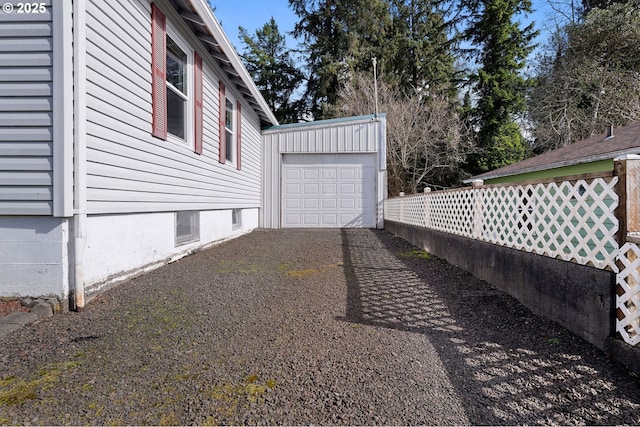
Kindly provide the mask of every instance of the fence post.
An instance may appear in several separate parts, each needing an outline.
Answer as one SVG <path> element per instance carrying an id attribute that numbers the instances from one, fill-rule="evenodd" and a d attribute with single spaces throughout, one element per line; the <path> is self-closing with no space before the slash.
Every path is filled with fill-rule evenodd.
<path id="1" fill-rule="evenodd" d="M 405 208 L 405 203 L 404 201 L 400 201 L 400 222 L 404 224 L 406 222 L 404 214 Z M 402 198 L 406 195 L 405 194 L 404 192 L 400 192 L 398 196 Z"/>
<path id="2" fill-rule="evenodd" d="M 640 156 L 636 155 L 625 155 L 614 160 L 614 172 L 618 177 L 617 191 L 619 198 L 619 203 L 616 215 L 619 221 L 619 228 L 618 243 L 622 247 L 629 237 L 640 236 L 640 197 L 638 197 L 640 190 Z"/>
<path id="3" fill-rule="evenodd" d="M 483 219 L 483 194 L 482 189 L 484 185 L 484 181 L 480 179 L 475 179 L 477 180 L 472 181 L 473 197 L 473 208 L 472 231 L 472 237 L 475 239 L 482 239 Z"/>
<path id="4" fill-rule="evenodd" d="M 619 271 L 616 275 L 616 329 L 627 343 L 634 345 L 640 343 L 640 262 L 639 258 L 640 250 L 638 246 L 640 242 L 640 155 L 625 155 L 614 160 L 614 174 L 618 176 L 618 181 L 616 191 L 620 200 L 616 212 L 619 223 L 618 240 L 619 250 L 616 260 Z"/>
<path id="5" fill-rule="evenodd" d="M 429 228 L 430 222 L 430 217 L 431 217 L 430 213 L 431 197 L 430 198 L 431 188 L 427 186 L 424 190 L 424 214 L 423 218 L 424 224 L 422 225 L 426 228 Z"/>

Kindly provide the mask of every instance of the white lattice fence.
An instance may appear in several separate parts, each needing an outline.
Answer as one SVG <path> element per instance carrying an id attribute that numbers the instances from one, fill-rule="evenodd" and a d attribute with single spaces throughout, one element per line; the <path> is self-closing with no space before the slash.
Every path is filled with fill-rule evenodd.
<path id="1" fill-rule="evenodd" d="M 611 271 L 616 272 L 617 288 L 617 314 L 616 329 L 627 343 L 634 345 L 640 344 L 640 248 L 637 244 L 628 242 L 620 249 L 616 239 L 620 224 L 614 212 L 619 205 L 619 196 L 616 192 L 617 176 L 581 180 L 508 186 L 493 186 L 436 192 L 391 199 L 385 202 L 385 219 L 436 230 L 496 244 Z"/>
<path id="2" fill-rule="evenodd" d="M 426 193 L 425 196 L 428 200 L 427 205 L 429 208 L 426 227 L 435 230 L 473 238 L 473 229 L 475 205 L 474 201 L 477 194 L 476 190 L 468 190 L 449 191 L 430 193 Z"/>
<path id="3" fill-rule="evenodd" d="M 617 315 L 616 330 L 628 344 L 636 345 L 640 343 L 640 247 L 634 243 L 627 242 L 619 251 L 617 258 L 619 271 L 616 278 L 617 286 L 616 292 L 617 296 Z"/>
<path id="4" fill-rule="evenodd" d="M 615 257 L 618 246 L 615 237 L 618 230 L 618 221 L 614 212 L 619 203 L 615 190 L 616 178 L 608 180 L 599 178 L 591 181 L 564 182 L 508 187 L 490 187 L 484 190 L 488 193 L 486 198 L 493 203 L 485 203 L 484 229 L 487 233 L 485 239 L 494 243 L 551 257 L 602 268 L 607 268 L 615 271 Z"/>
<path id="5" fill-rule="evenodd" d="M 422 227 L 426 227 L 426 209 L 425 205 L 426 201 L 424 195 L 419 194 L 415 195 L 407 196 L 401 198 L 387 199 L 384 206 L 384 213 L 385 219 L 411 225 Z"/>
<path id="6" fill-rule="evenodd" d="M 429 193 L 400 198 L 390 199 L 387 206 L 393 206 L 394 212 L 402 212 L 402 218 L 386 216 L 387 219 L 437 230 L 551 257 L 615 271 L 615 257 L 618 247 L 615 237 L 618 227 L 618 221 L 614 213 L 619 201 L 615 189 L 617 177 L 587 180 L 569 181 L 527 185 L 488 187 Z M 424 219 L 417 218 L 424 210 Z"/>

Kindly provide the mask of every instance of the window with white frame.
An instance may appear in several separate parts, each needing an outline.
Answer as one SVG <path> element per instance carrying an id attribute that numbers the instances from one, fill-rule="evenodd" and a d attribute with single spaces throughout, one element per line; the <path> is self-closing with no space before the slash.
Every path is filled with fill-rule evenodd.
<path id="1" fill-rule="evenodd" d="M 158 139 L 193 143 L 194 152 L 202 155 L 203 143 L 203 62 L 200 56 L 167 20 L 165 14 L 156 4 L 152 3 L 151 59 L 152 91 L 152 135 Z"/>
<path id="2" fill-rule="evenodd" d="M 193 102 L 190 97 L 191 93 L 190 71 L 192 66 L 193 54 L 176 34 L 168 27 L 166 38 L 166 91 L 167 113 L 167 130 L 168 134 L 182 141 L 186 141 L 190 139 L 191 122 L 190 118 L 193 107 Z"/>
<path id="3" fill-rule="evenodd" d="M 226 149 L 226 160 L 230 162 L 235 162 L 235 138 L 234 123 L 235 125 L 234 116 L 234 105 L 232 101 L 228 98 L 226 98 L 225 128 L 226 136 L 225 135 Z"/>
<path id="4" fill-rule="evenodd" d="M 167 66 L 166 73 L 167 126 L 168 133 L 182 140 L 186 140 L 186 125 L 187 107 L 189 99 L 188 94 L 188 80 L 187 76 L 188 62 L 188 56 L 168 34 L 166 40 L 166 62 Z"/>

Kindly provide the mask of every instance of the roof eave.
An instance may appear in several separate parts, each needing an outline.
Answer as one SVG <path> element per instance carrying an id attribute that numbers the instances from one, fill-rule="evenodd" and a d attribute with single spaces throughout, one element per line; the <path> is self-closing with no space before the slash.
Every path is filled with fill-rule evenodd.
<path id="1" fill-rule="evenodd" d="M 544 165 L 521 169 L 517 171 L 486 176 L 480 178 L 472 177 L 462 182 L 468 185 L 477 179 L 482 179 L 485 181 L 500 178 L 519 175 L 564 167 L 610 159 L 613 159 L 619 156 L 627 154 L 633 154 L 640 153 L 640 147 L 631 148 L 582 158 L 558 162 Z"/>
<path id="2" fill-rule="evenodd" d="M 250 94 L 255 100 L 264 118 L 274 126 L 278 125 L 279 123 L 262 95 L 256 86 L 254 81 L 242 63 L 238 55 L 206 1 L 207 0 L 192 0 L 191 3 L 197 13 L 203 20 L 205 25 L 212 34 L 214 39 L 219 42 L 219 49 L 223 52 L 230 62 L 229 66 L 236 71 L 241 82 L 248 90 Z"/>

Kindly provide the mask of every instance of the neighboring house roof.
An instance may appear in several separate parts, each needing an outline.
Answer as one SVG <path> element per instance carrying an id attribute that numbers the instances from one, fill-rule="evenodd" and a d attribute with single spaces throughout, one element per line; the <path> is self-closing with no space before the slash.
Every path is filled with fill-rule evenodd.
<path id="1" fill-rule="evenodd" d="M 486 180 L 556 168 L 610 159 L 626 154 L 640 154 L 640 122 L 623 127 L 613 129 L 613 136 L 608 137 L 607 134 L 601 134 L 564 147 L 541 154 L 507 166 L 475 176 L 465 181 L 467 183 L 477 180 Z"/>
<path id="2" fill-rule="evenodd" d="M 210 55 L 218 64 L 252 107 L 258 114 L 263 125 L 268 126 L 278 125 L 278 121 L 260 92 L 252 78 L 242 63 L 235 49 L 227 37 L 217 19 L 214 15 L 206 0 L 169 0 L 185 22 L 208 50 Z"/>

